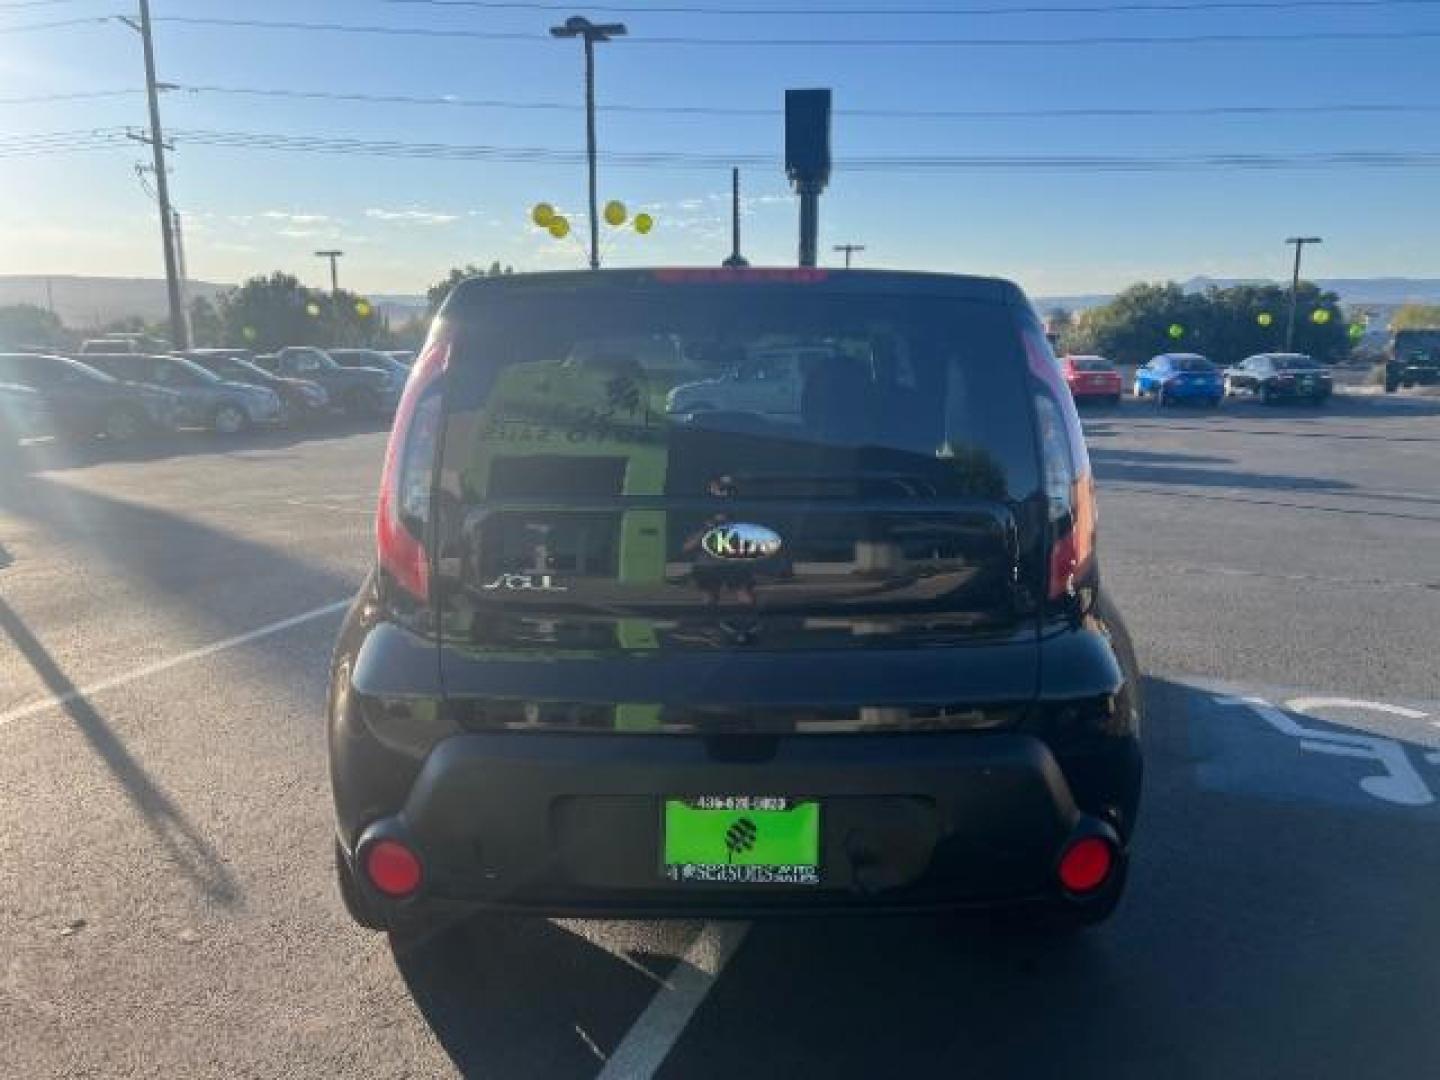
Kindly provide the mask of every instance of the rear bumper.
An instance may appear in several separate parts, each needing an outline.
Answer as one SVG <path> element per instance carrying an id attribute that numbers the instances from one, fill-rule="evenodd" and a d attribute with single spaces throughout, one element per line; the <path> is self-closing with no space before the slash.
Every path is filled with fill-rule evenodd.
<path id="1" fill-rule="evenodd" d="M 1100 834 L 1123 851 L 1123 841 L 1107 820 L 1081 811 L 1060 763 L 1040 740 L 1021 733 L 800 736 L 763 740 L 758 758 L 753 740 L 497 733 L 457 735 L 440 743 L 426 759 L 400 811 L 374 820 L 345 846 L 350 859 L 379 839 L 400 839 L 420 855 L 425 881 L 418 896 L 396 903 L 372 893 L 370 902 L 393 922 L 430 920 L 436 910 L 478 908 L 607 917 L 736 916 L 824 911 L 931 910 L 1061 898 L 1055 870 L 1064 847 L 1078 835 Z M 661 870 L 661 799 L 704 795 L 786 795 L 818 798 L 821 808 L 819 885 L 701 885 L 672 883 Z M 1134 739 L 1116 739 L 1102 768 L 1126 786 L 1139 784 L 1139 748 Z M 1134 791 L 1115 791 L 1115 803 L 1133 806 Z M 1103 903 L 1104 890 L 1082 902 Z"/>
<path id="2" fill-rule="evenodd" d="M 1117 380 L 1113 385 L 1101 384 L 1070 384 L 1070 392 L 1076 400 L 1093 398 L 1108 399 L 1123 396 L 1123 383 Z"/>

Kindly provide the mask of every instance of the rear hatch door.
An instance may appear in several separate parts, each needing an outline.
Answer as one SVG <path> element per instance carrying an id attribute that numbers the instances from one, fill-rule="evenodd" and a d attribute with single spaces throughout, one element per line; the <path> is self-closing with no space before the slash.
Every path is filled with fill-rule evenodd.
<path id="1" fill-rule="evenodd" d="M 446 313 L 455 322 L 439 480 L 437 584 L 445 692 L 477 726 L 746 731 L 902 727 L 1001 722 L 1034 694 L 1044 518 L 1025 371 L 1012 311 L 997 298 L 832 290 L 822 282 L 721 287 L 635 280 L 608 288 L 483 288 L 469 307 Z"/>

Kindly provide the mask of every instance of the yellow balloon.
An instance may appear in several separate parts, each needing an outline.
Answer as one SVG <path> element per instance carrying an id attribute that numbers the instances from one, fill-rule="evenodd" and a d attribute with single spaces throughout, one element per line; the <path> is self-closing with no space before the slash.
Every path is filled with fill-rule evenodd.
<path id="1" fill-rule="evenodd" d="M 309 316 L 318 317 L 320 313 L 320 306 L 314 302 L 307 303 L 305 310 Z"/>
<path id="2" fill-rule="evenodd" d="M 552 236 L 557 239 L 563 239 L 570 233 L 570 225 L 568 221 L 565 217 L 558 215 L 554 215 L 550 219 L 546 227 Z"/>
<path id="3" fill-rule="evenodd" d="M 1311 317 L 1313 322 L 1319 325 L 1323 325 L 1329 322 L 1332 314 L 1325 308 L 1315 310 Z"/>
<path id="4" fill-rule="evenodd" d="M 242 335 L 246 340 L 251 341 L 255 340 L 258 336 L 257 330 L 251 326 L 246 326 L 242 328 Z"/>
<path id="5" fill-rule="evenodd" d="M 357 301 L 355 305 L 355 310 L 358 316 L 362 318 L 366 318 L 371 314 L 372 308 L 368 302 L 362 299 Z"/>
<path id="6" fill-rule="evenodd" d="M 627 211 L 625 205 L 616 199 L 608 202 L 604 208 L 603 215 L 605 220 L 609 225 L 617 227 L 623 224 L 627 217 Z"/>
<path id="7" fill-rule="evenodd" d="M 542 228 L 548 228 L 556 213 L 552 205 L 545 202 L 539 202 L 532 208 L 531 217 L 534 224 Z"/>
<path id="8" fill-rule="evenodd" d="M 654 219 L 649 213 L 641 213 L 636 215 L 634 219 L 634 227 L 637 233 L 644 235 L 649 233 L 652 229 L 654 225 Z"/>
<path id="9" fill-rule="evenodd" d="M 1273 321 L 1273 316 L 1268 312 L 1262 312 L 1258 314 L 1257 319 L 1258 324 L 1263 327 L 1267 327 L 1271 325 Z"/>

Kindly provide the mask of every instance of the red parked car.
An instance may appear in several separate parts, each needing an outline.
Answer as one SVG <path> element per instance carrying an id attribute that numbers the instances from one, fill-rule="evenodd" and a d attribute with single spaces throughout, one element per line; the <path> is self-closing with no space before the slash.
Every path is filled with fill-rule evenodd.
<path id="1" fill-rule="evenodd" d="M 1097 356 L 1080 355 L 1064 357 L 1061 362 L 1065 380 L 1077 403 L 1089 400 L 1102 400 L 1114 406 L 1120 403 L 1123 393 L 1123 384 L 1121 375 L 1117 368 L 1105 358 Z"/>

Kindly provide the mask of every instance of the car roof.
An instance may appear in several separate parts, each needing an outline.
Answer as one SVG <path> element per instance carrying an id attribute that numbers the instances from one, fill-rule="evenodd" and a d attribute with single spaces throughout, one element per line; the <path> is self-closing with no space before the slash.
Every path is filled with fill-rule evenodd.
<path id="1" fill-rule="evenodd" d="M 793 288 L 829 295 L 867 295 L 902 292 L 911 295 L 980 300 L 1019 305 L 1027 303 L 1021 289 L 1010 281 L 992 277 L 926 272 L 780 267 L 725 268 L 713 267 L 660 267 L 523 273 L 463 280 L 452 292 L 441 310 L 452 315 L 493 292 L 575 290 L 601 288 L 640 290 L 680 288 L 752 286 L 763 288 Z"/>

